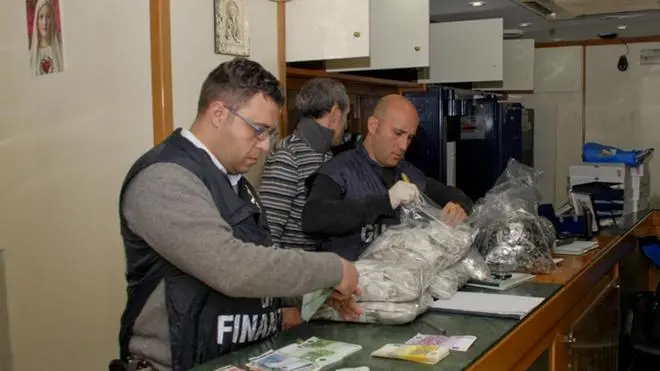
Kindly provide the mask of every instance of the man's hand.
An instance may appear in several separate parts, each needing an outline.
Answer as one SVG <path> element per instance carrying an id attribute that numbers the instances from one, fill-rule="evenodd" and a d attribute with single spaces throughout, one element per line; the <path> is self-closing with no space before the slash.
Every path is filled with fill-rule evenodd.
<path id="1" fill-rule="evenodd" d="M 326 304 L 333 308 L 333 309 L 339 313 L 344 320 L 352 320 L 354 321 L 359 319 L 362 313 L 361 309 L 355 300 L 353 296 L 347 297 L 335 291 L 331 297 L 327 300 Z"/>
<path id="2" fill-rule="evenodd" d="M 345 298 L 349 298 L 353 295 L 359 295 L 359 290 L 358 286 L 359 282 L 359 273 L 355 267 L 354 264 L 342 258 L 341 259 L 343 271 L 341 283 L 334 287 L 338 294 Z"/>
<path id="3" fill-rule="evenodd" d="M 286 330 L 297 326 L 302 323 L 301 312 L 299 308 L 295 307 L 283 307 L 282 310 L 282 330 Z"/>
<path id="4" fill-rule="evenodd" d="M 420 192 L 417 186 L 414 184 L 402 181 L 398 181 L 389 189 L 388 193 L 390 201 L 391 206 L 393 210 L 397 209 L 401 204 L 406 204 L 416 200 L 420 198 Z"/>
<path id="5" fill-rule="evenodd" d="M 458 204 L 452 202 L 448 202 L 442 210 L 443 221 L 451 226 L 455 226 L 463 223 L 467 219 L 467 215 L 463 208 Z"/>

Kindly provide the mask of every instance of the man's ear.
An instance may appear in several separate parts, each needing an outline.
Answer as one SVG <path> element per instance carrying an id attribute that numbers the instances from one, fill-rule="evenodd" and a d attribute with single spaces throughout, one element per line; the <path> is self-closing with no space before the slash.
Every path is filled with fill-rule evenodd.
<path id="1" fill-rule="evenodd" d="M 219 127 L 222 123 L 226 122 L 230 113 L 228 109 L 225 104 L 219 101 L 213 101 L 209 106 L 207 110 L 207 115 L 209 115 L 211 124 L 215 127 Z"/>
<path id="2" fill-rule="evenodd" d="M 369 134 L 373 134 L 375 133 L 377 129 L 379 124 L 379 119 L 374 116 L 370 116 L 368 119 L 367 124 L 368 132 Z"/>
<path id="3" fill-rule="evenodd" d="M 342 115 L 342 113 L 337 104 L 335 104 L 330 110 L 329 112 L 329 116 L 333 127 L 337 127 L 341 121 Z"/>

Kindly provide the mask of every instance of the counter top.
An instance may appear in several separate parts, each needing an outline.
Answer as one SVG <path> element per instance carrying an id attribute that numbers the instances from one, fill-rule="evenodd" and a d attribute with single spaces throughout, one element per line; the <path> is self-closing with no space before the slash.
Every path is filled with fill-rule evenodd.
<path id="1" fill-rule="evenodd" d="M 492 366 L 497 365 L 502 370 L 514 368 L 520 363 L 531 363 L 538 357 L 552 337 L 546 336 L 557 323 L 583 299 L 587 297 L 599 280 L 633 249 L 624 243 L 627 237 L 653 234 L 658 228 L 654 225 L 660 225 L 660 215 L 647 211 L 627 216 L 617 228 L 599 234 L 600 247 L 583 256 L 563 256 L 564 261 L 553 274 L 537 276 L 536 282 L 525 283 L 503 293 L 517 295 L 525 295 L 545 298 L 544 302 L 522 320 L 503 319 L 428 312 L 408 325 L 392 326 L 315 321 L 281 333 L 269 340 L 233 353 L 199 367 L 192 371 L 214 371 L 221 366 L 228 365 L 242 366 L 249 358 L 312 336 L 363 345 L 363 350 L 347 358 L 339 367 L 369 366 L 372 371 L 379 370 L 387 371 L 392 370 L 405 371 L 436 369 L 431 366 L 402 361 L 373 358 L 369 353 L 388 343 L 402 343 L 417 334 L 437 334 L 444 329 L 448 335 L 474 335 L 478 339 L 467 352 L 453 352 L 435 367 L 446 371 L 471 370 L 493 370 Z"/>
<path id="2" fill-rule="evenodd" d="M 402 343 L 419 333 L 428 334 L 437 334 L 443 330 L 449 335 L 477 335 L 477 340 L 467 352 L 454 352 L 448 357 L 441 361 L 443 370 L 462 370 L 467 367 L 520 323 L 519 320 L 445 314 L 428 312 L 410 324 L 398 326 L 392 326 L 315 321 L 284 332 L 261 344 L 239 351 L 198 368 L 193 371 L 214 371 L 221 366 L 232 364 L 237 366 L 244 365 L 249 358 L 263 353 L 271 349 L 277 349 L 301 339 L 306 339 L 312 336 L 362 345 L 363 349 L 337 366 L 346 367 L 370 366 L 371 370 L 393 371 L 398 370 L 428 370 L 430 366 L 401 361 L 373 358 L 369 354 L 387 343 Z M 531 282 L 523 284 L 506 292 L 510 294 L 549 298 L 562 287 L 555 284 L 540 284 Z"/>

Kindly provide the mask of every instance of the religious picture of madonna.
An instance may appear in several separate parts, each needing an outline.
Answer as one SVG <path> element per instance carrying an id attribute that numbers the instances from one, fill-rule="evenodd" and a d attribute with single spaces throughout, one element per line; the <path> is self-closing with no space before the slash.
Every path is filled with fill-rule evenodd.
<path id="1" fill-rule="evenodd" d="M 60 13 L 59 0 L 26 0 L 28 41 L 29 49 L 29 64 L 31 72 L 34 76 L 37 76 L 64 71 L 64 64 L 61 31 L 62 27 Z"/>

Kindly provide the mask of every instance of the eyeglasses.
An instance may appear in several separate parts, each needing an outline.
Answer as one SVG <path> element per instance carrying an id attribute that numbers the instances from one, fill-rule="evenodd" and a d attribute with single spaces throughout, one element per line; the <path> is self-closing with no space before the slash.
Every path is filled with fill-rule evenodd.
<path id="1" fill-rule="evenodd" d="M 228 111 L 239 118 L 251 127 L 255 132 L 258 140 L 263 140 L 274 137 L 278 132 L 278 126 L 268 126 L 264 124 L 255 123 L 254 121 L 241 114 L 234 108 L 228 108 Z"/>

